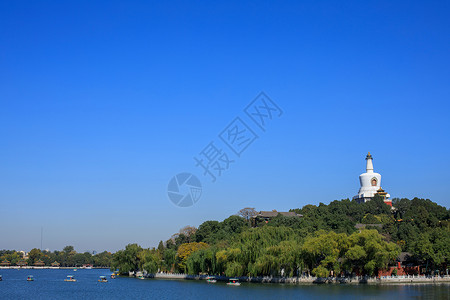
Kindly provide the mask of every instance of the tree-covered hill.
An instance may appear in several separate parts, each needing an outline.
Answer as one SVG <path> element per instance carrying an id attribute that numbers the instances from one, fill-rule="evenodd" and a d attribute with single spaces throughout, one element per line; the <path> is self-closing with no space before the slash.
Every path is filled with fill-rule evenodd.
<path id="1" fill-rule="evenodd" d="M 133 243 L 114 255 L 112 268 L 119 268 L 121 272 L 144 270 L 151 273 L 156 271 L 217 274 L 232 276 L 246 275 L 251 276 L 273 275 L 278 276 L 297 276 L 303 273 L 311 273 L 317 276 L 327 276 L 331 274 L 345 274 L 353 272 L 369 275 L 394 263 L 401 251 L 409 251 L 417 264 L 425 264 L 428 270 L 445 269 L 449 259 L 450 239 L 449 210 L 429 200 L 415 198 L 411 200 L 405 199 L 394 199 L 393 203 L 394 209 L 386 205 L 381 198 L 376 197 L 371 201 L 361 204 L 348 200 L 334 201 L 329 204 L 307 205 L 300 209 L 291 209 L 303 217 L 287 217 L 280 214 L 268 221 L 250 222 L 248 210 L 240 210 L 243 217 L 234 215 L 221 222 L 212 220 L 202 223 L 198 228 L 186 226 L 164 243 L 161 241 L 157 249 L 144 249 Z"/>

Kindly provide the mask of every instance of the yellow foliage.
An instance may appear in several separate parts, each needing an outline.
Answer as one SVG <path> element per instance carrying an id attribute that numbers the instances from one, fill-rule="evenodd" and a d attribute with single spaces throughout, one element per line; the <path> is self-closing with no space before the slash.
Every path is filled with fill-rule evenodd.
<path id="1" fill-rule="evenodd" d="M 180 245 L 177 252 L 177 256 L 183 261 L 186 261 L 189 256 L 193 253 L 199 250 L 204 249 L 208 249 L 209 245 L 203 242 L 194 242 L 190 243 L 185 243 Z"/>

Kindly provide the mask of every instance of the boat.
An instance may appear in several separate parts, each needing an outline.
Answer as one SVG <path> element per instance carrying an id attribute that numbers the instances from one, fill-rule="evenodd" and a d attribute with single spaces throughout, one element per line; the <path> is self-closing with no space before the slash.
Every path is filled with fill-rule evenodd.
<path id="1" fill-rule="evenodd" d="M 230 278 L 228 283 L 227 284 L 227 285 L 234 286 L 240 286 L 239 279 L 235 278 Z"/>
<path id="2" fill-rule="evenodd" d="M 115 272 L 114 270 L 110 277 L 113 279 L 117 278 L 120 274 L 119 271 L 120 270 L 116 270 Z"/>
<path id="3" fill-rule="evenodd" d="M 98 282 L 108 282 L 106 278 L 106 276 L 100 276 L 98 280 Z"/>
<path id="4" fill-rule="evenodd" d="M 2 275 L 0 275 L 0 281 L 2 281 Z"/>
<path id="5" fill-rule="evenodd" d="M 34 281 L 34 277 L 31 275 L 30 274 L 27 278 L 27 281 Z"/>
<path id="6" fill-rule="evenodd" d="M 77 268 L 74 268 L 73 271 L 77 271 Z"/>
<path id="7" fill-rule="evenodd" d="M 68 275 L 66 279 L 64 279 L 64 281 L 71 282 L 76 282 L 76 280 L 73 275 Z"/>
<path id="8" fill-rule="evenodd" d="M 216 277 L 209 276 L 207 277 L 206 278 L 206 282 L 209 283 L 215 283 L 218 281 L 214 278 Z"/>
<path id="9" fill-rule="evenodd" d="M 137 277 L 135 278 L 141 279 L 145 279 L 143 272 L 139 271 L 137 271 L 135 276 Z"/>

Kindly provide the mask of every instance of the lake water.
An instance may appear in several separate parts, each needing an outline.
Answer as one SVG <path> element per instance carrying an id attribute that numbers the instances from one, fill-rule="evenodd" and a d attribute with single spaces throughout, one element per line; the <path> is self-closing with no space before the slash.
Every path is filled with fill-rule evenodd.
<path id="1" fill-rule="evenodd" d="M 75 272 L 71 270 L 9 270 L 0 269 L 0 275 L 3 275 L 3 279 L 0 283 L 0 299 L 122 299 L 126 298 L 137 299 L 259 299 L 339 299 L 450 299 L 450 284 L 430 285 L 338 285 L 332 284 L 318 285 L 256 284 L 243 283 L 239 286 L 228 286 L 224 283 L 209 284 L 204 281 L 172 280 L 150 279 L 142 280 L 125 277 L 114 279 L 109 278 L 111 272 L 105 269 L 79 270 Z M 64 282 L 67 275 L 74 275 L 78 282 Z M 100 275 L 108 276 L 108 283 L 96 282 Z M 36 281 L 30 282 L 26 281 L 27 275 L 33 275 Z"/>

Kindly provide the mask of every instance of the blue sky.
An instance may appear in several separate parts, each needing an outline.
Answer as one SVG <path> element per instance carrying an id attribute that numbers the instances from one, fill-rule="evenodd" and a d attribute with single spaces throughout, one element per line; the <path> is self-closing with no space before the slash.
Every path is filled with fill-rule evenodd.
<path id="1" fill-rule="evenodd" d="M 443 1 L 321 1 L 246 1 L 212 3 L 208 1 L 79 1 L 68 3 L 53 1 L 1 1 L 0 10 L 0 248 L 29 250 L 40 245 L 40 229 L 44 230 L 43 247 L 53 250 L 72 244 L 78 250 L 118 250 L 133 241 L 150 248 L 187 225 L 197 226 L 207 219 L 221 220 L 248 206 L 261 210 L 284 210 L 355 196 L 359 187 L 358 175 L 365 171 L 365 156 L 369 150 L 373 154 L 375 171 L 382 174 L 382 187 L 394 197 L 424 197 L 449 208 L 448 182 L 449 158 L 450 40 L 449 2 Z M 283 109 L 283 116 L 272 120 L 265 133 L 254 127 L 259 137 L 213 184 L 193 160 L 236 117 L 245 117 L 244 109 L 262 90 Z M 192 172 L 202 181 L 202 198 L 191 208 L 178 208 L 167 198 L 167 183 L 179 172 Z"/>

